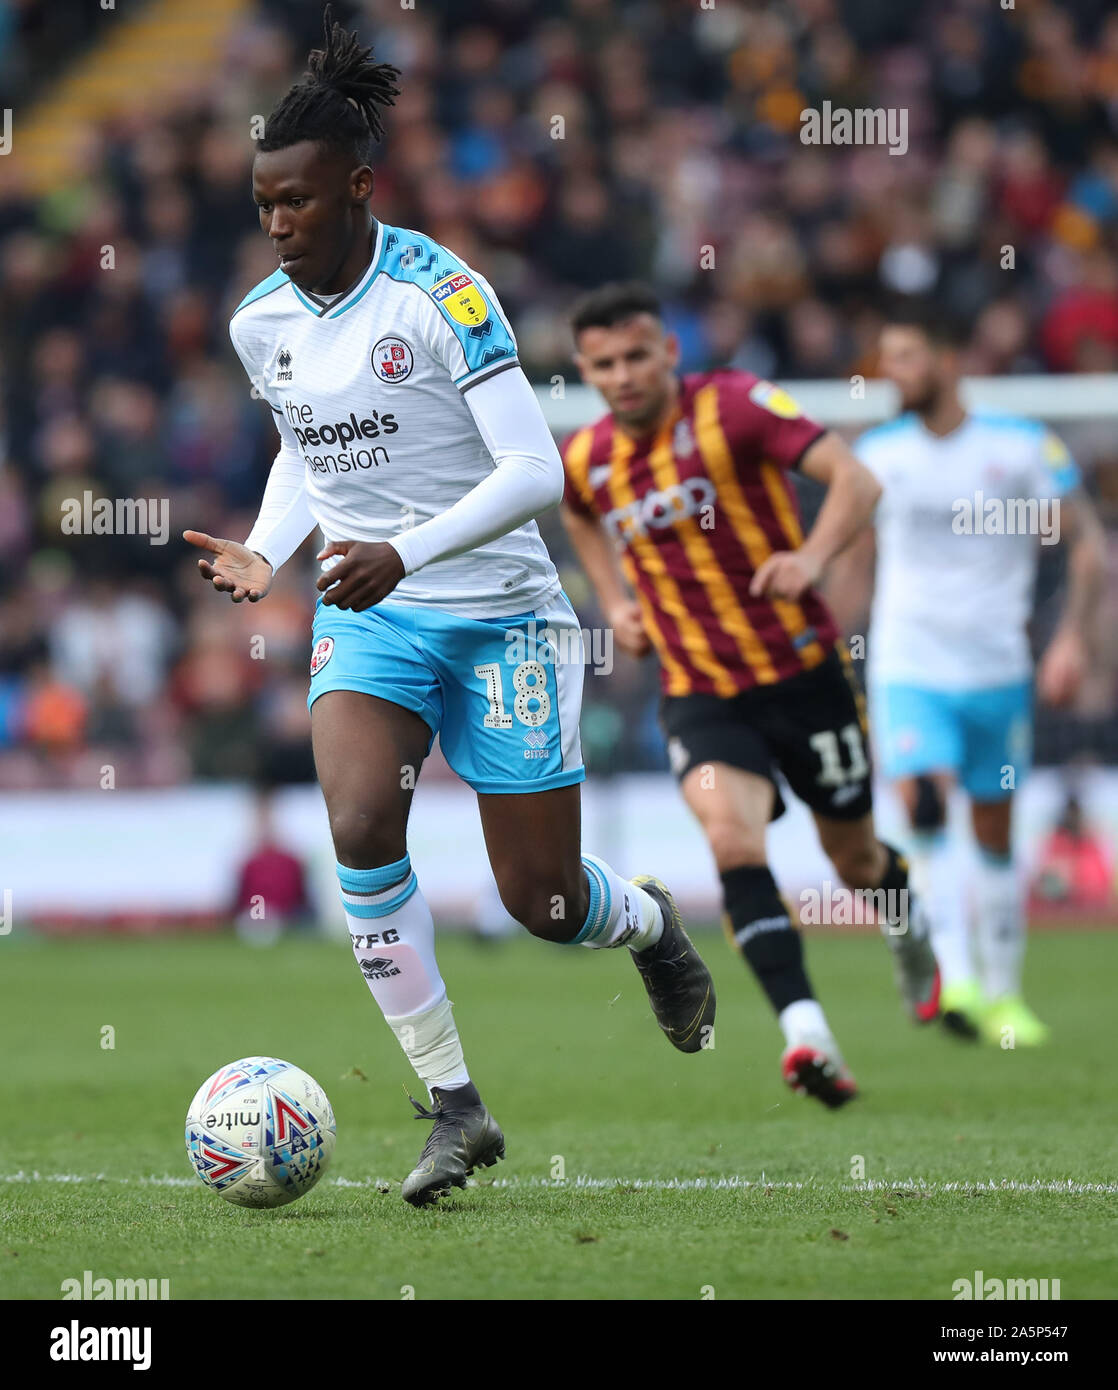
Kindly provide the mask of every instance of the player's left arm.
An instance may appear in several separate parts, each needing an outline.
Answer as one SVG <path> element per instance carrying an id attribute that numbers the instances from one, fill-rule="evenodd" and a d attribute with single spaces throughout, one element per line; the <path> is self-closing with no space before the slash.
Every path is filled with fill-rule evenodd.
<path id="1" fill-rule="evenodd" d="M 478 328 L 489 320 L 491 328 L 484 336 L 473 335 L 462 311 L 452 307 L 461 294 L 436 300 L 425 291 L 420 312 L 424 343 L 449 374 L 469 407 L 475 425 L 494 462 L 494 470 L 446 511 L 385 542 L 334 541 L 320 553 L 320 560 L 337 554 L 346 557 L 317 582 L 325 604 L 362 611 L 386 598 L 404 577 L 436 561 L 466 553 L 514 530 L 560 501 L 565 476 L 561 459 L 537 398 L 518 361 L 515 337 L 492 291 L 480 275 L 461 273 Z"/>
<path id="2" fill-rule="evenodd" d="M 1077 480 L 1070 490 L 1056 498 L 1059 545 L 1067 547 L 1067 591 L 1061 620 L 1040 661 L 1037 672 L 1037 694 L 1048 704 L 1057 707 L 1070 705 L 1076 698 L 1089 665 L 1090 639 L 1104 582 L 1106 563 L 1105 540 L 1103 529 L 1088 495 Z"/>
<path id="3" fill-rule="evenodd" d="M 323 604 L 362 610 L 382 601 L 406 575 L 438 560 L 462 554 L 510 532 L 561 500 L 564 474 L 560 455 L 533 390 L 518 363 L 470 388 L 464 395 L 480 435 L 494 460 L 495 469 L 448 510 L 386 542 L 332 542 L 319 554 L 319 559 L 341 554 L 346 558 L 319 579 L 317 587 L 325 593 Z"/>
<path id="4" fill-rule="evenodd" d="M 845 549 L 870 519 L 881 492 L 880 484 L 871 471 L 859 461 L 837 433 L 828 430 L 811 443 L 799 461 L 799 471 L 825 485 L 826 494 L 813 527 L 798 550 L 775 553 L 762 562 L 751 581 L 750 591 L 753 596 L 795 601 L 818 582 L 830 561 Z"/>

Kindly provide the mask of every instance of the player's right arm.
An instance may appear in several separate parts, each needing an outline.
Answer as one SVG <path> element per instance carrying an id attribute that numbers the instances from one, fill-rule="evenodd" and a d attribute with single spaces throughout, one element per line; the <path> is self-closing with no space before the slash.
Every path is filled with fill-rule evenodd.
<path id="1" fill-rule="evenodd" d="M 873 526 L 865 526 L 855 537 L 831 562 L 826 569 L 820 589 L 842 632 L 847 635 L 865 632 L 875 583 L 876 555 L 876 534 Z"/>
<path id="2" fill-rule="evenodd" d="M 571 504 L 569 492 L 560 509 L 560 517 L 577 557 L 594 588 L 605 620 L 622 650 L 633 657 L 643 657 L 650 649 L 650 643 L 642 623 L 639 606 L 628 590 L 619 567 L 615 550 L 599 521 L 592 514 Z"/>
<path id="3" fill-rule="evenodd" d="M 751 410 L 744 420 L 752 448 L 786 468 L 794 467 L 827 489 L 814 524 L 798 549 L 774 552 L 757 568 L 750 585 L 751 596 L 797 601 L 807 589 L 817 584 L 832 561 L 848 546 L 869 521 L 881 493 L 881 485 L 838 434 L 806 419 L 790 396 L 762 381 L 750 391 Z"/>
<path id="4" fill-rule="evenodd" d="M 280 447 L 270 471 L 257 520 L 244 544 L 193 530 L 183 532 L 186 541 L 215 555 L 214 561 L 198 560 L 199 572 L 220 592 L 229 592 L 235 604 L 246 600 L 257 602 L 268 594 L 275 572 L 299 547 L 316 525 L 305 492 L 305 468 L 297 439 L 278 406 L 263 391 L 262 378 L 255 370 L 231 323 L 231 338 L 251 381 L 258 386 L 273 411 L 273 419 L 280 438 Z"/>
<path id="5" fill-rule="evenodd" d="M 826 492 L 813 527 L 797 550 L 773 554 L 764 561 L 754 576 L 750 590 L 753 595 L 798 600 L 805 589 L 817 583 L 828 566 L 853 540 L 870 519 L 881 492 L 880 485 L 869 470 L 858 460 L 838 433 L 828 430 L 817 438 L 805 451 L 798 465 L 800 472 L 825 486 Z"/>
<path id="6" fill-rule="evenodd" d="M 229 593 L 236 604 L 245 601 L 256 602 L 265 597 L 270 590 L 273 574 L 270 563 L 241 543 L 188 529 L 182 535 L 188 543 L 213 554 L 213 562 L 199 558 L 198 567 L 203 578 L 210 581 L 216 590 Z"/>

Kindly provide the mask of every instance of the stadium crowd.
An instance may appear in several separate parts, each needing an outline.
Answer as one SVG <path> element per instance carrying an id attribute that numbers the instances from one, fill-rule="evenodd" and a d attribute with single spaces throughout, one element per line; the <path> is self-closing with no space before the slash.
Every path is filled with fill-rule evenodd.
<path id="1" fill-rule="evenodd" d="M 578 292 L 612 278 L 646 277 L 660 287 L 689 370 L 727 363 L 786 380 L 870 374 L 881 304 L 893 294 L 933 295 L 974 325 L 965 365 L 972 374 L 1118 371 L 1118 15 L 1102 0 L 1020 0 L 1012 10 L 974 0 L 902 7 L 883 0 L 792 0 L 770 4 L 603 0 L 426 0 L 415 6 L 335 4 L 404 75 L 376 178 L 375 214 L 439 239 L 492 280 L 514 324 L 530 377 L 574 379 L 565 313 Z M 235 30 L 223 63 L 203 88 L 168 89 L 159 110 L 127 106 L 101 129 L 85 131 L 82 176 L 41 200 L 0 171 L 0 348 L 4 361 L 0 445 L 0 783 L 7 788 L 94 785 L 111 764 L 117 786 L 247 777 L 270 783 L 311 778 L 305 706 L 313 546 L 285 568 L 264 605 L 231 607 L 205 588 L 179 535 L 186 525 L 239 539 L 248 532 L 275 445 L 269 412 L 252 394 L 228 341 L 227 318 L 243 295 L 277 265 L 250 198 L 251 117 L 266 114 L 320 34 L 319 6 L 300 0 L 269 0 Z M 610 680 L 588 679 L 585 736 L 592 770 L 662 767 L 653 670 L 620 659 Z M 18 94 L 13 126 L 67 58 L 99 39 L 103 25 L 79 25 L 52 44 L 44 35 L 45 4 L 0 4 L 0 72 Z M 1110 583 L 1103 654 L 1074 722 L 1041 724 L 1041 749 L 1118 759 L 1118 584 Z M 836 108 L 901 107 L 908 112 L 908 151 L 801 144 L 800 113 L 829 99 Z M 90 495 L 167 505 L 168 537 L 63 533 L 64 503 Z M 1118 578 L 1118 432 L 1103 420 L 1063 430 L 1107 524 Z M 587 598 L 553 516 L 543 526 L 577 607 Z"/>

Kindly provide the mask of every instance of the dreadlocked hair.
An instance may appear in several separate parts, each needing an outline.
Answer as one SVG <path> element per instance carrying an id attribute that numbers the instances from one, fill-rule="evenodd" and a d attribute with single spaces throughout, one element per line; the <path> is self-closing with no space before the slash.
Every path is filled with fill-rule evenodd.
<path id="1" fill-rule="evenodd" d="M 324 11 L 325 47 L 310 51 L 307 73 L 281 98 L 266 121 L 265 134 L 257 147 L 262 151 L 278 150 L 309 139 L 344 153 L 359 163 L 370 163 L 374 144 L 384 136 L 382 112 L 400 92 L 394 81 L 400 76 L 399 70 L 388 63 L 372 63 L 372 47 L 362 47 L 356 33 L 347 31 L 334 18 L 329 4 Z"/>

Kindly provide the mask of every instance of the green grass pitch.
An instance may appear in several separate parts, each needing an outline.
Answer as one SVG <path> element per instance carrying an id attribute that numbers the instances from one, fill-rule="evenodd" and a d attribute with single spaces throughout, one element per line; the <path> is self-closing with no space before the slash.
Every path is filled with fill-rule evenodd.
<path id="1" fill-rule="evenodd" d="M 507 1135 L 508 1159 L 436 1209 L 416 1212 L 401 1201 L 398 1187 L 427 1135 L 411 1118 L 403 1086 L 419 1090 L 342 942 L 290 941 L 259 951 L 227 939 L 145 941 L 5 939 L 0 945 L 3 1128 L 0 1134 L 0 1296 L 58 1299 L 64 1278 L 169 1278 L 172 1298 L 883 1298 L 950 1299 L 958 1277 L 1060 1278 L 1063 1299 L 1113 1296 L 1118 1177 L 1114 1139 L 1113 982 L 1118 974 L 1118 934 L 1075 932 L 1034 934 L 1029 957 L 1030 997 L 1055 1038 L 1037 1053 L 968 1046 L 902 1017 L 885 944 L 868 936 L 810 938 L 809 967 L 864 1095 L 837 1114 L 786 1090 L 779 1078 L 780 1035 L 755 985 L 715 931 L 699 934 L 720 991 L 714 1050 L 682 1057 L 658 1034 L 627 952 L 566 951 L 527 939 L 488 948 L 445 934 L 439 953 L 474 1076 Z M 327 1088 L 338 1118 L 338 1144 L 330 1172 L 306 1198 L 273 1213 L 239 1210 L 207 1191 L 190 1174 L 181 1133 L 187 1104 L 201 1081 L 221 1064 L 251 1053 L 279 1055 L 305 1068 Z"/>

